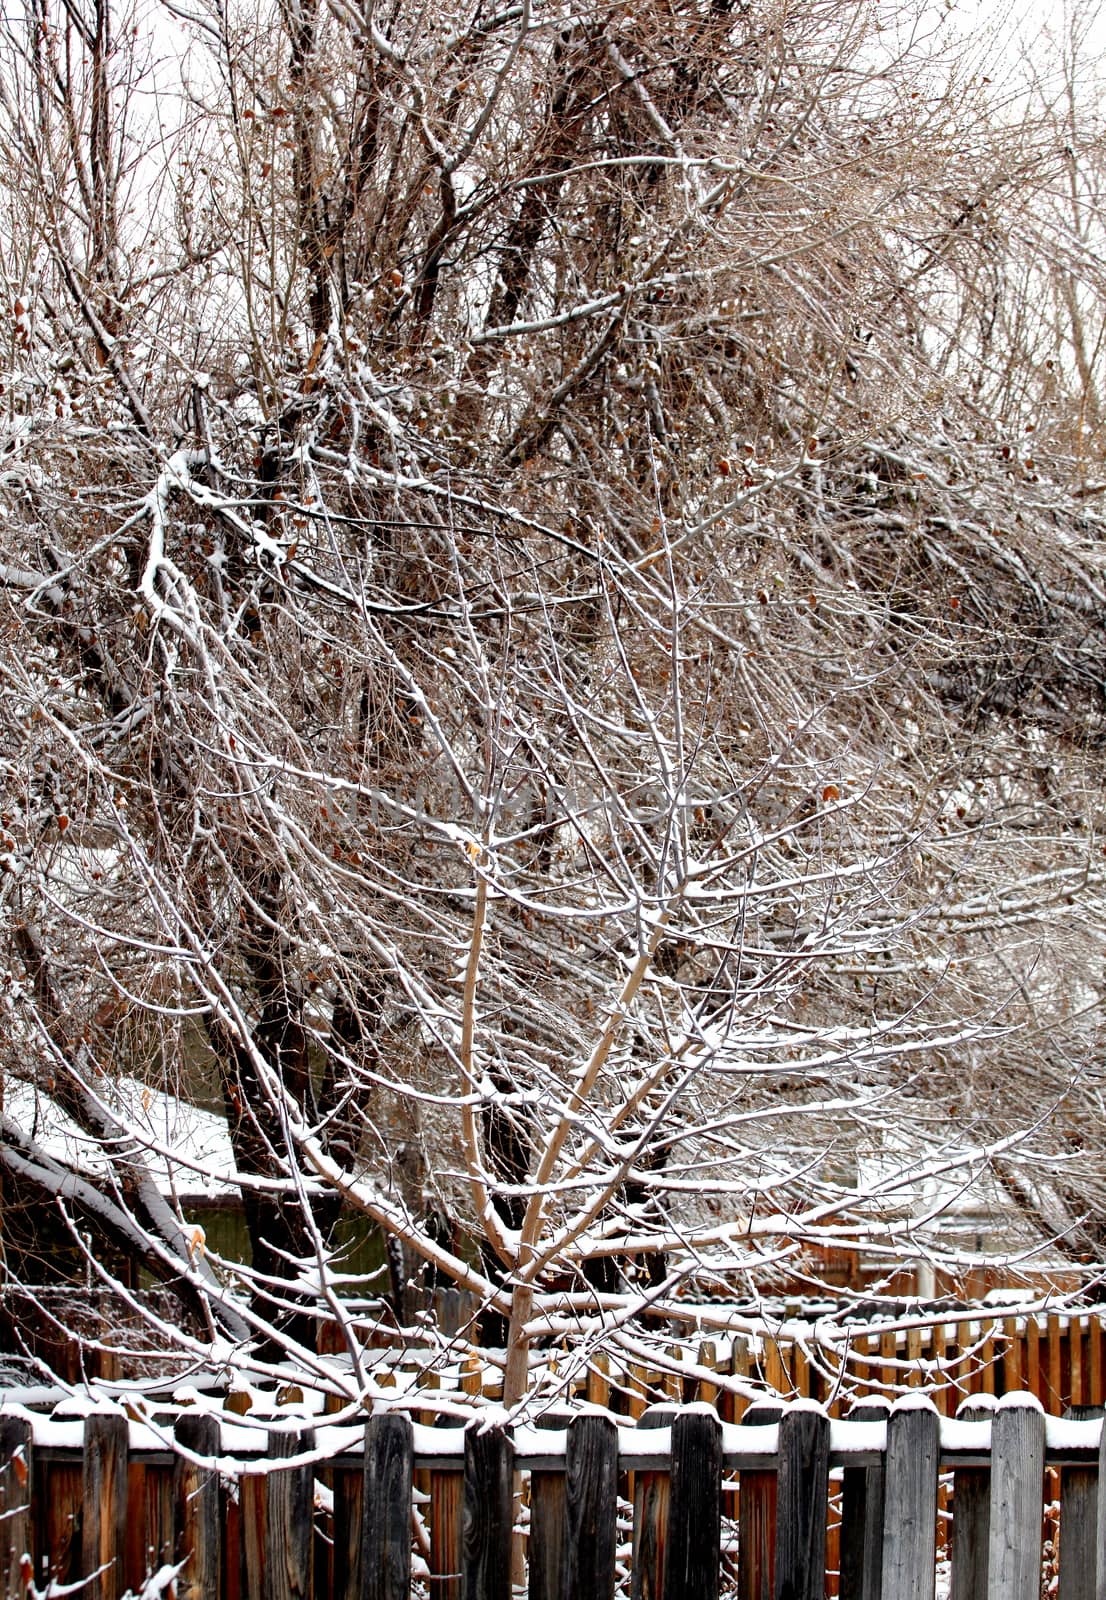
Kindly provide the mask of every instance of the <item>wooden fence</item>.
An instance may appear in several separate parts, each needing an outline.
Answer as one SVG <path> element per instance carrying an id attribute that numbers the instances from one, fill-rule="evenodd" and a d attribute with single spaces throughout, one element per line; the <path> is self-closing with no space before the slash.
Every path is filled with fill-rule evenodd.
<path id="1" fill-rule="evenodd" d="M 105 1409 L 75 1420 L 19 1412 L 0 1415 L 0 1576 L 5 1597 L 84 1578 L 87 1600 L 115 1600 L 127 1590 L 199 1600 L 407 1600 L 508 1600 L 513 1592 L 538 1600 L 716 1600 L 721 1594 L 751 1600 L 934 1600 L 938 1570 L 952 1600 L 1034 1600 L 1054 1586 L 1059 1600 L 1095 1600 L 1106 1583 L 1106 1487 L 1100 1419 L 1047 1419 L 1032 1396 L 1010 1395 L 945 1419 L 921 1396 L 868 1405 L 847 1421 L 834 1421 L 810 1402 L 749 1408 L 740 1425 L 722 1424 L 709 1406 L 652 1409 L 630 1428 L 596 1408 L 515 1431 L 489 1417 L 462 1428 L 421 1426 L 402 1411 L 380 1411 L 358 1426 L 279 1407 L 250 1430 L 247 1419 L 184 1409 L 169 1426 Z"/>
<path id="2" fill-rule="evenodd" d="M 887 1396 L 924 1388 L 943 1415 L 951 1415 L 969 1397 L 1028 1390 L 1049 1414 L 1059 1416 L 1072 1407 L 1106 1402 L 1106 1341 L 1100 1311 L 1009 1317 L 985 1317 L 976 1312 L 928 1323 L 907 1319 L 897 1325 L 861 1324 L 849 1330 L 791 1319 L 753 1331 L 643 1349 L 639 1360 L 623 1352 L 596 1355 L 587 1369 L 565 1377 L 557 1372 L 558 1352 L 545 1350 L 536 1356 L 535 1382 L 545 1365 L 552 1369 L 546 1387 L 599 1404 L 633 1421 L 653 1403 L 706 1401 L 717 1406 L 724 1422 L 737 1422 L 757 1389 L 766 1389 L 783 1399 L 812 1398 L 840 1417 L 862 1396 Z M 460 1337 L 455 1360 L 439 1361 L 430 1350 L 373 1351 L 365 1359 L 382 1391 L 430 1382 L 445 1394 L 461 1392 L 495 1402 L 502 1396 L 502 1357 L 495 1352 L 468 1347 Z"/>

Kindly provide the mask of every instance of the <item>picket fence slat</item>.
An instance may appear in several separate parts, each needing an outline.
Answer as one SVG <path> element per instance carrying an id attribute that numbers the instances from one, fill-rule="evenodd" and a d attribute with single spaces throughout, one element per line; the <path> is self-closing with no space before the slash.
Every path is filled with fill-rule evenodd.
<path id="1" fill-rule="evenodd" d="M 1093 1600 L 1094 1592 L 1097 1477 L 1094 1469 L 1082 1466 L 1062 1468 L 1060 1476 L 1060 1543 L 1057 1600 Z M 1073 1420 L 1094 1420 L 1103 1417 L 1102 1404 L 1073 1405 L 1070 1414 Z"/>
<path id="2" fill-rule="evenodd" d="M 821 1600 L 825 1569 L 829 1459 L 829 1418 L 822 1412 L 797 1406 L 786 1411 L 779 1425 L 779 1451 L 775 1591 L 776 1600 Z"/>
<path id="3" fill-rule="evenodd" d="M 885 1468 L 880 1465 L 846 1468 L 842 1475 L 842 1503 L 840 1545 L 840 1600 L 880 1600 Z M 850 1420 L 862 1422 L 886 1422 L 890 1410 L 887 1401 L 879 1398 L 859 1403 L 850 1413 Z"/>
<path id="4" fill-rule="evenodd" d="M 583 1415 L 575 1418 L 569 1428 L 566 1455 L 567 1542 L 562 1600 L 610 1600 L 615 1590 L 616 1518 L 618 1466 L 618 1446 L 616 1425 L 605 1415 Z"/>
<path id="5" fill-rule="evenodd" d="M 567 1511 L 564 1473 L 555 1472 L 533 1473 L 531 1480 L 530 1527 L 528 1551 L 528 1600 L 559 1600 L 567 1536 Z M 539 1427 L 546 1430 L 566 1428 L 571 1420 L 567 1414 L 547 1412 L 539 1420 Z"/>
<path id="6" fill-rule="evenodd" d="M 363 1481 L 362 1600 L 408 1600 L 411 1575 L 411 1520 L 413 1460 L 413 1429 L 409 1418 L 398 1412 L 384 1412 L 371 1417 L 366 1428 Z"/>
<path id="7" fill-rule="evenodd" d="M 718 1418 L 704 1411 L 680 1413 L 672 1426 L 671 1496 L 663 1591 L 663 1600 L 717 1600 L 719 1592 L 721 1517 L 722 1435 Z"/>
<path id="8" fill-rule="evenodd" d="M 939 1415 L 930 1403 L 893 1406 L 887 1426 L 884 1509 L 884 1530 L 882 1546 L 881 1600 L 935 1600 L 935 1545 L 939 1451 Z"/>
<path id="9" fill-rule="evenodd" d="M 33 1427 L 26 1417 L 0 1415 L 0 1511 L 3 1517 L 0 1539 L 0 1576 L 3 1600 L 13 1600 L 24 1592 L 25 1575 L 21 1573 L 22 1557 L 32 1549 L 31 1530 L 31 1500 L 34 1466 Z"/>
<path id="10" fill-rule="evenodd" d="M 124 1593 L 123 1556 L 128 1510 L 128 1466 L 129 1430 L 126 1417 L 118 1414 L 94 1414 L 86 1418 L 82 1491 L 82 1536 L 81 1547 L 83 1574 L 87 1580 L 83 1593 L 90 1600 L 116 1600 Z"/>
<path id="11" fill-rule="evenodd" d="M 478 1421 L 466 1428 L 465 1441 L 463 1507 L 463 1600 L 510 1600 L 512 1568 L 512 1526 L 514 1453 L 511 1429 L 498 1425 L 482 1427 Z"/>
<path id="12" fill-rule="evenodd" d="M 1044 1478 L 1044 1416 L 1035 1398 L 1025 1404 L 1008 1405 L 1000 1401 L 992 1423 L 990 1522 L 988 1556 L 988 1600 L 1039 1600 L 1040 1588 L 1042 1491 Z"/>
<path id="13" fill-rule="evenodd" d="M 182 1453 L 175 1463 L 173 1487 L 174 1515 L 174 1558 L 185 1563 L 177 1585 L 179 1600 L 218 1600 L 221 1585 L 222 1545 L 222 1520 L 218 1476 L 212 1469 L 199 1466 Z M 197 1456 L 211 1458 L 218 1455 L 220 1443 L 218 1420 L 213 1416 L 185 1411 L 175 1421 L 174 1436 L 181 1450 Z"/>
<path id="14" fill-rule="evenodd" d="M 312 1569 L 314 1554 L 313 1519 L 315 1496 L 315 1473 L 310 1466 L 295 1466 L 267 1474 L 265 1480 L 265 1554 L 263 1600 L 311 1600 L 314 1585 Z M 309 1428 L 297 1433 L 269 1433 L 269 1459 L 277 1462 L 315 1449 L 315 1433 Z"/>
<path id="15" fill-rule="evenodd" d="M 986 1595 L 990 1520 L 990 1468 L 960 1467 L 953 1475 L 953 1517 L 951 1529 L 951 1561 L 950 1600 L 983 1600 Z M 987 1422 L 993 1416 L 994 1402 L 989 1396 L 984 1404 L 981 1397 L 962 1402 L 956 1413 L 957 1419 L 966 1422 Z"/>
<path id="16" fill-rule="evenodd" d="M 775 1600 L 775 1556 L 777 1509 L 777 1475 L 775 1471 L 742 1470 L 739 1484 L 739 1533 L 738 1600 Z M 745 1412 L 742 1425 L 746 1428 L 763 1427 L 778 1424 L 783 1414 L 781 1405 L 755 1402 Z"/>
<path id="17" fill-rule="evenodd" d="M 662 1600 L 669 1502 L 669 1474 L 664 1471 L 640 1471 L 635 1474 L 634 1497 L 634 1534 L 630 1600 Z M 638 1429 L 670 1427 L 677 1414 L 676 1406 L 667 1404 L 649 1407 L 637 1421 Z"/>

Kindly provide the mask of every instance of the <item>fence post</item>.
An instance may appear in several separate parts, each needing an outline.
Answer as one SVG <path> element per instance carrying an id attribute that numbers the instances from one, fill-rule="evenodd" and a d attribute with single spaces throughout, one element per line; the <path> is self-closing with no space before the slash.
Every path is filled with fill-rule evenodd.
<path id="1" fill-rule="evenodd" d="M 528 1553 L 528 1600 L 559 1600 L 565 1552 L 566 1526 L 566 1500 L 565 1475 L 563 1471 L 532 1472 L 530 1479 L 530 1519 Z M 537 1420 L 539 1430 L 567 1429 L 571 1417 L 565 1412 L 548 1411 Z"/>
<path id="2" fill-rule="evenodd" d="M 477 1419 L 466 1427 L 462 1525 L 463 1529 L 462 1590 L 463 1600 L 509 1600 L 512 1580 L 513 1446 L 510 1428 L 500 1425 L 483 1427 Z"/>
<path id="3" fill-rule="evenodd" d="M 662 1593 L 665 1600 L 718 1600 L 720 1581 L 722 1430 L 716 1414 L 708 1410 L 686 1409 L 678 1415 L 671 1429 L 671 1480 L 668 1535 Z"/>
<path id="4" fill-rule="evenodd" d="M 566 1455 L 566 1504 L 568 1537 L 562 1600 L 610 1600 L 614 1593 L 615 1577 L 618 1448 L 616 1425 L 609 1418 L 598 1414 L 578 1416 L 569 1427 Z"/>
<path id="5" fill-rule="evenodd" d="M 797 1401 L 785 1410 L 779 1426 L 779 1471 L 776 1546 L 775 1600 L 822 1600 L 825 1582 L 830 1423 L 823 1409 L 814 1402 Z"/>
<path id="6" fill-rule="evenodd" d="M 34 1482 L 33 1463 L 33 1430 L 29 1419 L 4 1415 L 0 1420 L 0 1511 L 3 1515 L 0 1543 L 0 1592 L 5 1600 L 15 1600 L 25 1593 L 27 1574 L 21 1571 L 22 1556 L 33 1552 L 31 1513 Z"/>
<path id="7" fill-rule="evenodd" d="M 935 1600 L 935 1546 L 939 1449 L 939 1416 L 932 1402 L 923 1396 L 909 1396 L 895 1403 L 889 1415 L 885 1467 L 884 1523 L 882 1550 L 881 1600 Z"/>
<path id="8" fill-rule="evenodd" d="M 1057 1600 L 1094 1600 L 1095 1582 L 1095 1546 L 1097 1503 L 1096 1473 L 1093 1468 L 1065 1467 L 1060 1470 L 1060 1538 Z M 1072 1405 L 1068 1414 L 1074 1420 L 1091 1420 L 1103 1417 L 1103 1406 L 1093 1405 Z"/>
<path id="9" fill-rule="evenodd" d="M 739 1481 L 739 1505 L 738 1600 L 773 1600 L 775 1592 L 775 1551 L 778 1487 L 777 1472 L 770 1470 L 742 1470 Z M 741 1427 L 765 1427 L 778 1424 L 783 1414 L 780 1406 L 774 1402 L 756 1401 L 744 1412 Z"/>
<path id="10" fill-rule="evenodd" d="M 670 1492 L 670 1473 L 655 1471 L 640 1471 L 635 1474 L 634 1497 L 633 1555 L 631 1577 L 631 1600 L 660 1600 L 663 1589 Z M 677 1414 L 676 1408 L 668 1403 L 649 1407 L 638 1420 L 637 1427 L 643 1430 L 670 1427 Z"/>
<path id="11" fill-rule="evenodd" d="M 365 1429 L 363 1479 L 362 1600 L 406 1600 L 410 1589 L 413 1462 L 413 1431 L 410 1418 L 403 1413 L 384 1411 L 371 1415 Z"/>
<path id="12" fill-rule="evenodd" d="M 181 1600 L 219 1600 L 221 1581 L 222 1526 L 219 1477 L 213 1469 L 200 1467 L 178 1454 L 175 1460 L 173 1479 L 174 1560 L 185 1563 L 177 1583 L 177 1593 Z M 213 1458 L 220 1454 L 220 1426 L 217 1417 L 185 1410 L 175 1419 L 174 1434 L 177 1444 L 193 1454 Z"/>
<path id="13" fill-rule="evenodd" d="M 81 1592 L 83 1600 L 114 1600 L 125 1588 L 122 1560 L 127 1518 L 127 1487 L 129 1431 L 127 1417 L 117 1414 L 92 1413 L 84 1420 L 82 1543 L 82 1561 L 86 1582 Z"/>
<path id="14" fill-rule="evenodd" d="M 840 1600 L 879 1600 L 880 1594 L 885 1473 L 883 1463 L 874 1466 L 846 1468 L 843 1474 L 840 1546 Z M 848 1421 L 887 1423 L 890 1406 L 886 1399 L 874 1397 L 856 1404 L 850 1411 Z"/>
<path id="15" fill-rule="evenodd" d="M 1038 1600 L 1040 1589 L 1041 1530 L 1045 1432 L 1043 1410 L 1035 1397 L 1019 1394 L 1002 1398 L 995 1410 L 992 1426 L 990 1523 L 988 1554 L 988 1600 Z"/>
<path id="16" fill-rule="evenodd" d="M 265 1481 L 265 1511 L 263 1600 L 310 1600 L 313 1586 L 313 1528 L 314 1470 L 309 1465 L 278 1469 L 267 1474 Z M 269 1432 L 268 1452 L 271 1459 L 282 1460 L 314 1449 L 315 1437 L 313 1431 L 309 1429 L 302 1432 Z"/>

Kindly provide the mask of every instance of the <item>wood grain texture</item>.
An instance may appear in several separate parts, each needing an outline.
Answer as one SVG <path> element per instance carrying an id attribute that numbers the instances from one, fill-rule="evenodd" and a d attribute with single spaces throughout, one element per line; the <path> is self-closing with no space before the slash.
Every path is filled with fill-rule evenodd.
<path id="1" fill-rule="evenodd" d="M 532 1472 L 530 1482 L 530 1529 L 528 1547 L 528 1600 L 560 1600 L 561 1577 L 567 1538 L 566 1474 L 562 1471 Z M 565 1430 L 572 1419 L 568 1413 L 548 1412 L 538 1419 L 538 1428 Z"/>
<path id="2" fill-rule="evenodd" d="M 311 1600 L 313 1585 L 313 1529 L 314 1469 L 309 1466 L 294 1466 L 270 1472 L 266 1478 L 263 1600 Z M 270 1432 L 269 1453 L 271 1459 L 282 1460 L 313 1450 L 316 1444 L 313 1429 L 300 1432 Z"/>
<path id="3" fill-rule="evenodd" d="M 775 1589 L 775 1552 L 778 1488 L 777 1473 L 773 1471 L 749 1470 L 740 1473 L 738 1501 L 739 1505 L 738 1519 L 739 1537 L 737 1600 L 773 1600 Z M 742 1419 L 742 1427 L 761 1427 L 779 1423 L 783 1413 L 779 1403 L 757 1401 L 747 1408 Z"/>
<path id="4" fill-rule="evenodd" d="M 333 1470 L 333 1532 L 332 1579 L 334 1600 L 361 1600 L 363 1580 L 362 1576 L 363 1492 L 363 1468 L 336 1464 Z M 316 1586 L 318 1590 L 320 1577 L 316 1570 Z"/>
<path id="5" fill-rule="evenodd" d="M 952 1517 L 950 1536 L 950 1600 L 984 1600 L 987 1592 L 987 1570 L 990 1520 L 990 1469 L 958 1468 L 953 1474 Z M 970 1422 L 987 1421 L 993 1417 L 993 1408 L 968 1401 L 957 1408 L 957 1420 Z"/>
<path id="6" fill-rule="evenodd" d="M 641 1471 L 634 1474 L 634 1524 L 631 1581 L 631 1600 L 661 1600 L 663 1585 L 670 1492 L 670 1476 L 668 1472 Z M 670 1427 L 678 1413 L 674 1405 L 662 1404 L 649 1407 L 638 1420 L 637 1427 L 645 1429 Z"/>
<path id="7" fill-rule="evenodd" d="M 15 1600 L 23 1594 L 21 1563 L 25 1555 L 34 1555 L 34 1535 L 31 1507 L 34 1488 L 34 1458 L 32 1425 L 26 1417 L 2 1416 L 0 1420 L 0 1514 L 0 1593 L 4 1600 Z"/>
<path id="8" fill-rule="evenodd" d="M 992 1424 L 990 1525 L 988 1549 L 988 1600 L 1039 1600 L 1041 1565 L 1041 1526 L 1044 1464 L 1044 1415 L 1036 1406 L 998 1406 Z"/>
<path id="9" fill-rule="evenodd" d="M 126 1416 L 95 1413 L 85 1418 L 82 1487 L 82 1573 L 88 1580 L 81 1594 L 86 1600 L 114 1600 L 124 1592 L 123 1553 L 126 1538 L 129 1428 Z"/>
<path id="10" fill-rule="evenodd" d="M 222 1524 L 220 1484 L 217 1472 L 196 1465 L 182 1456 L 177 1456 L 173 1478 L 174 1560 L 186 1563 L 177 1581 L 178 1600 L 220 1600 L 222 1573 Z M 220 1454 L 220 1426 L 216 1417 L 185 1411 L 175 1420 L 174 1435 L 179 1446 L 193 1454 L 215 1458 Z"/>
<path id="11" fill-rule="evenodd" d="M 1057 1600 L 1094 1600 L 1095 1580 L 1095 1550 L 1097 1515 L 1097 1474 L 1093 1468 L 1069 1467 L 1060 1471 L 1060 1532 Z M 1102 1405 L 1082 1404 L 1069 1407 L 1069 1416 L 1074 1420 L 1092 1420 L 1103 1416 Z"/>
<path id="12" fill-rule="evenodd" d="M 613 1421 L 602 1415 L 582 1415 L 573 1420 L 568 1432 L 566 1459 L 566 1493 L 567 1543 L 560 1600 L 610 1600 L 614 1593 L 615 1573 L 618 1458 L 617 1430 Z"/>
<path id="13" fill-rule="evenodd" d="M 412 1493 L 413 1479 L 413 1432 L 410 1418 L 396 1411 L 373 1414 L 366 1427 L 363 1480 L 362 1600 L 407 1600 L 411 1578 Z"/>
<path id="14" fill-rule="evenodd" d="M 933 1600 L 935 1589 L 935 1548 L 939 1446 L 939 1416 L 929 1406 L 892 1409 L 888 1423 L 882 1555 L 881 1600 Z"/>
<path id="15" fill-rule="evenodd" d="M 828 1417 L 817 1410 L 798 1409 L 785 1411 L 779 1430 L 779 1476 L 776 1533 L 775 1600 L 822 1600 L 825 1582 L 830 1426 Z"/>
<path id="16" fill-rule="evenodd" d="M 478 1420 L 466 1427 L 462 1526 L 463 1530 L 462 1587 L 463 1600 L 510 1600 L 512 1566 L 513 1447 L 510 1429 L 502 1426 L 482 1427 Z"/>
<path id="17" fill-rule="evenodd" d="M 879 1600 L 881 1577 L 884 1494 L 885 1473 L 883 1465 L 845 1469 L 842 1474 L 842 1503 L 840 1541 L 840 1600 Z M 889 1411 L 889 1403 L 880 1399 L 868 1399 L 853 1407 L 848 1420 L 867 1422 L 886 1422 Z"/>
<path id="18" fill-rule="evenodd" d="M 718 1600 L 720 1579 L 722 1432 L 718 1417 L 705 1411 L 681 1413 L 673 1424 L 669 1524 L 662 1593 L 664 1600 Z"/>
<path id="19" fill-rule="evenodd" d="M 1106 1424 L 1104 1424 L 1101 1436 L 1098 1461 L 1097 1486 L 1097 1506 L 1095 1552 L 1095 1600 L 1106 1600 Z"/>

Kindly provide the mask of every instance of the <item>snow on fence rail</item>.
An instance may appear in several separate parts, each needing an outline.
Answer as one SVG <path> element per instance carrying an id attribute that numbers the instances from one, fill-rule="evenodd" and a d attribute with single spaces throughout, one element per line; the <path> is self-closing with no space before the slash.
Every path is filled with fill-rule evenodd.
<path id="1" fill-rule="evenodd" d="M 630 1427 L 593 1407 L 512 1430 L 496 1412 L 463 1428 L 421 1426 L 401 1410 L 381 1410 L 359 1426 L 289 1411 L 256 1421 L 189 1407 L 169 1427 L 107 1407 L 70 1420 L 12 1408 L 0 1414 L 0 1573 L 6 1598 L 81 1580 L 88 1600 L 114 1600 L 126 1591 L 187 1596 L 189 1600 L 396 1600 L 418 1594 L 438 1600 L 507 1600 L 524 1574 L 529 1600 L 606 1600 L 618 1593 L 646 1600 L 818 1600 L 829 1591 L 846 1600 L 934 1600 L 939 1552 L 949 1551 L 951 1600 L 1038 1600 L 1042 1589 L 1042 1518 L 1058 1476 L 1058 1589 L 1062 1600 L 1095 1600 L 1106 1578 L 1106 1487 L 1100 1419 L 1048 1419 L 1032 1396 L 1012 1394 L 950 1421 L 921 1396 L 866 1404 L 858 1416 L 838 1422 L 810 1402 L 751 1407 L 740 1425 L 723 1424 L 708 1406 L 653 1408 Z"/>

